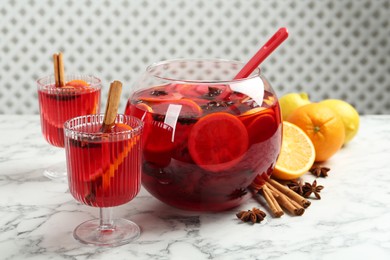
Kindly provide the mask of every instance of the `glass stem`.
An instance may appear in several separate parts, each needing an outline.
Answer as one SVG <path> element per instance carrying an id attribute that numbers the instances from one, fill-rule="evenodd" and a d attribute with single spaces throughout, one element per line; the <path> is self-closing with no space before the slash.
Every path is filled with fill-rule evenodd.
<path id="1" fill-rule="evenodd" d="M 113 209 L 112 207 L 109 207 L 105 208 L 100 208 L 100 225 L 99 229 L 102 231 L 115 229 L 115 227 L 113 217 Z"/>

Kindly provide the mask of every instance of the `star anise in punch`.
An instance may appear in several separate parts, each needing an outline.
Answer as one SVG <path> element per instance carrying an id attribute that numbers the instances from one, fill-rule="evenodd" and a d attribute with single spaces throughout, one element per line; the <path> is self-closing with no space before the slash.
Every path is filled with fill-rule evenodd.
<path id="1" fill-rule="evenodd" d="M 252 222 L 253 224 L 255 223 L 259 223 L 264 219 L 266 215 L 264 212 L 257 208 L 252 208 L 252 210 L 242 211 L 236 214 L 237 218 L 238 218 L 244 222 Z"/>
<path id="2" fill-rule="evenodd" d="M 330 172 L 330 168 L 321 166 L 319 165 L 313 165 L 311 169 L 309 171 L 314 175 L 317 177 L 327 177 L 328 175 L 329 170 Z"/>
<path id="3" fill-rule="evenodd" d="M 156 96 L 164 96 L 169 94 L 165 91 L 163 90 L 162 90 L 154 90 L 150 92 L 151 95 Z"/>
<path id="4" fill-rule="evenodd" d="M 313 180 L 315 181 L 311 184 L 307 182 L 305 182 L 305 185 L 303 187 L 303 195 L 306 199 L 307 198 L 313 193 L 317 199 L 321 199 L 321 198 L 320 194 L 319 194 L 324 187 L 325 186 L 319 185 L 318 186 L 316 180 Z"/>
<path id="5" fill-rule="evenodd" d="M 242 188 L 238 189 L 237 189 L 232 192 L 229 196 L 231 199 L 236 199 L 246 195 L 249 192 L 246 189 Z"/>
<path id="6" fill-rule="evenodd" d="M 221 89 L 214 87 L 208 87 L 208 93 L 206 93 L 206 94 L 202 96 L 207 99 L 212 99 L 217 96 L 218 96 L 223 92 L 222 89 Z"/>
<path id="7" fill-rule="evenodd" d="M 300 180 L 293 180 L 288 183 L 287 184 L 288 188 L 292 190 L 298 194 L 302 196 L 303 194 L 303 187 L 304 185 L 302 181 Z"/>

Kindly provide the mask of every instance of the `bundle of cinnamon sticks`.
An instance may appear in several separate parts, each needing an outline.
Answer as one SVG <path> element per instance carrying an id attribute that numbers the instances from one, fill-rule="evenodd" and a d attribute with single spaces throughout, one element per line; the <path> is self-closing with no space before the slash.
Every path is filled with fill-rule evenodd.
<path id="1" fill-rule="evenodd" d="M 270 209 L 275 217 L 281 217 L 284 213 L 283 209 L 287 210 L 291 215 L 302 216 L 306 209 L 311 203 L 303 197 L 291 190 L 287 187 L 273 179 L 269 179 L 261 188 L 260 192 L 264 197 Z"/>

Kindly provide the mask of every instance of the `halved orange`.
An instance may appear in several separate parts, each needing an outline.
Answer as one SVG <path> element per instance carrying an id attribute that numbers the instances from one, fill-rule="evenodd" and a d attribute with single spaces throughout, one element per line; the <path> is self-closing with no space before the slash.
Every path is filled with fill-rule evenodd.
<path id="1" fill-rule="evenodd" d="M 283 124 L 283 135 L 281 151 L 279 156 L 273 173 L 273 177 L 283 180 L 290 180 L 298 178 L 304 174 L 309 171 L 313 164 L 315 159 L 315 151 L 314 146 L 310 138 L 306 135 L 304 131 L 297 126 L 291 123 L 284 121 Z"/>
<path id="2" fill-rule="evenodd" d="M 213 172 L 217 172 L 229 169 L 239 162 L 242 157 L 248 149 L 248 134 L 244 125 L 237 117 L 225 112 L 218 112 L 202 117 L 193 127 L 189 135 L 188 148 L 191 156 L 197 165 L 206 170 Z"/>

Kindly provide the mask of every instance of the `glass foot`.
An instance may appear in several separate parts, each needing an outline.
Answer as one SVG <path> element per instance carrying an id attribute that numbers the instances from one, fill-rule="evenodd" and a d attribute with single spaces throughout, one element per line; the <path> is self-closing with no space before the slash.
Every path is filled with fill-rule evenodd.
<path id="1" fill-rule="evenodd" d="M 67 181 L 67 176 L 66 165 L 63 163 L 59 163 L 54 165 L 53 165 L 48 168 L 44 170 L 43 175 L 48 178 L 55 181 L 59 181 L 63 182 Z"/>
<path id="2" fill-rule="evenodd" d="M 80 242 L 85 244 L 99 246 L 118 246 L 129 243 L 136 240 L 140 235 L 140 229 L 138 225 L 131 221 L 124 219 L 117 219 L 113 221 L 112 228 L 101 228 L 101 223 L 99 219 L 93 219 L 85 222 L 76 227 L 73 233 L 74 238 Z"/>

